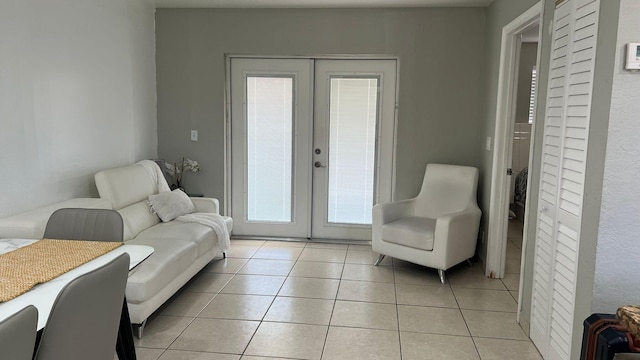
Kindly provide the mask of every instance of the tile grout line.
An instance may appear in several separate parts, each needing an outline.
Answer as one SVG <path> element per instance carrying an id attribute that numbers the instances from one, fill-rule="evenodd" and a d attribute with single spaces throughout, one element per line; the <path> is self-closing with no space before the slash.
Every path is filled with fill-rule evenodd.
<path id="1" fill-rule="evenodd" d="M 264 318 L 273 304 L 273 303 L 289 277 L 288 274 L 285 279 L 276 292 L 270 305 L 265 312 L 262 318 L 259 322 L 258 325 L 243 350 L 241 354 L 241 358 L 244 356 L 248 348 L 255 337 L 262 324 L 264 323 Z M 297 255 L 295 260 L 294 265 L 295 266 L 301 253 Z M 260 247 L 261 250 L 267 242 L 265 241 Z M 293 268 L 293 265 L 289 272 L 290 273 Z M 253 254 L 251 259 L 254 259 Z M 255 255 L 259 250 L 254 253 Z"/>
<path id="2" fill-rule="evenodd" d="M 475 350 L 478 357 L 478 359 L 482 360 L 477 345 L 468 325 L 467 320 L 464 316 L 456 295 L 452 288 L 451 288 L 454 298 L 458 306 L 458 310 L 464 322 L 472 342 Z M 451 287 L 450 282 L 449 285 Z"/>
<path id="3" fill-rule="evenodd" d="M 336 296 L 333 300 L 333 304 L 330 316 L 329 317 L 329 322 L 327 326 L 327 329 L 325 333 L 325 337 L 320 355 L 320 359 L 323 359 L 325 351 L 327 344 L 329 331 L 331 328 L 331 324 L 337 301 L 337 295 L 339 291 L 341 283 L 341 278 L 339 281 L 338 288 L 336 292 Z"/>
<path id="4" fill-rule="evenodd" d="M 399 348 L 399 350 L 400 360 L 404 359 L 402 348 L 402 340 L 400 323 L 400 319 L 399 308 L 397 292 L 396 283 L 396 276 L 395 278 L 396 268 L 392 266 L 393 272 L 393 283 L 395 303 L 396 312 L 397 320 Z"/>
<path id="5" fill-rule="evenodd" d="M 258 323 L 258 325 L 252 334 L 249 340 L 243 349 L 240 355 L 241 359 L 244 355 L 251 342 L 255 336 L 262 323 L 261 319 Z M 253 257 L 259 250 L 263 248 L 263 247 L 266 242 L 262 242 L 264 243 L 251 255 L 251 258 L 247 261 L 243 267 L 247 265 L 254 257 Z M 239 272 L 242 268 L 238 270 Z M 237 274 L 233 276 L 235 277 Z M 276 295 L 277 297 L 277 293 L 276 291 Z M 237 294 L 240 295 L 242 294 Z M 275 295 L 274 298 L 275 300 Z M 266 316 L 266 311 L 265 314 Z"/>
<path id="6" fill-rule="evenodd" d="M 345 255 L 345 259 L 342 264 L 342 268 L 340 272 L 340 277 L 338 280 L 338 287 L 335 296 L 333 300 L 333 304 L 330 316 L 329 317 L 329 322 L 327 326 L 327 329 L 325 333 L 325 337 L 320 355 L 321 360 L 324 356 L 325 351 L 327 344 L 329 331 L 331 327 L 331 324 L 337 301 L 338 294 L 342 283 L 342 277 L 344 273 L 346 258 L 348 250 L 348 246 Z"/>
<path id="7" fill-rule="evenodd" d="M 200 313 L 219 295 L 221 290 L 231 281 L 235 275 L 235 273 L 215 294 L 207 303 L 195 316 L 191 317 L 187 317 L 187 318 L 191 318 L 191 320 L 185 327 L 167 346 L 163 351 L 163 353 L 159 356 L 161 357 L 175 342 L 197 318 Z M 186 285 L 189 283 L 185 284 Z"/>

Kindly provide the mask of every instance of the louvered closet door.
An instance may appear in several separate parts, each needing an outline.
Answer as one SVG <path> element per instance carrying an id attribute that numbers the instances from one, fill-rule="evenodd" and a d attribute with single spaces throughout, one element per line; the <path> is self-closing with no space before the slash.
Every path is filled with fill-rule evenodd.
<path id="1" fill-rule="evenodd" d="M 558 4 L 554 16 L 554 27 L 544 131 L 543 149 L 534 270 L 530 337 L 546 359 L 570 359 L 572 342 L 578 251 L 579 245 L 591 99 L 599 7 L 599 0 L 566 0 Z"/>

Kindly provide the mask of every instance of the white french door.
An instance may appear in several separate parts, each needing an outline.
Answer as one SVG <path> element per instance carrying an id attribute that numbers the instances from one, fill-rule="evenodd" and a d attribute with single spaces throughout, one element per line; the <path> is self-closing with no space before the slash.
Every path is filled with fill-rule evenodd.
<path id="1" fill-rule="evenodd" d="M 372 208 L 382 197 L 384 202 L 391 201 L 391 170 L 395 108 L 395 60 L 317 60 L 315 66 L 315 80 L 313 201 L 312 238 L 337 238 L 370 240 Z"/>
<path id="2" fill-rule="evenodd" d="M 371 214 L 373 203 L 391 200 L 395 118 L 395 86 L 396 60 L 340 60 L 231 58 L 231 207 L 235 235 L 364 240 L 371 239 Z"/>
<path id="3" fill-rule="evenodd" d="M 231 176 L 231 192 L 232 216 L 234 220 L 234 234 L 239 235 L 298 237 L 307 237 L 310 212 L 308 205 L 311 200 L 310 188 L 311 170 L 308 164 L 311 158 L 310 149 L 311 137 L 312 81 L 311 72 L 313 64 L 311 60 L 271 59 L 251 59 L 240 58 L 231 60 Z"/>

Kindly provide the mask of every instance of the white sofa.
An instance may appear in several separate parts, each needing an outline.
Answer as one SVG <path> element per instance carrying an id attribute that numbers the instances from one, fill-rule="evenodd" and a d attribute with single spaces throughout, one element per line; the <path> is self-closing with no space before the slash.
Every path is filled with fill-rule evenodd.
<path id="1" fill-rule="evenodd" d="M 95 175 L 96 185 L 101 198 L 110 202 L 111 206 L 121 214 L 124 222 L 124 242 L 132 244 L 148 245 L 154 248 L 155 252 L 137 268 L 136 272 L 130 276 L 127 283 L 126 294 L 132 324 L 138 327 L 138 337 L 142 337 L 142 331 L 147 318 L 217 255 L 221 254 L 216 233 L 209 227 L 196 223 L 173 221 L 162 223 L 157 215 L 153 214 L 147 201 L 149 195 L 157 194 L 159 187 L 158 182 L 165 182 L 164 177 L 157 178 L 143 165 L 138 164 L 102 171 Z M 219 201 L 212 198 L 191 198 L 197 212 L 219 213 Z M 224 216 L 224 221 L 228 231 L 232 229 L 232 219 Z"/>
<path id="2" fill-rule="evenodd" d="M 141 337 L 146 319 L 179 289 L 217 255 L 221 254 L 216 233 L 209 227 L 195 223 L 175 221 L 162 223 L 156 214 L 151 213 L 147 200 L 149 195 L 158 193 L 158 182 L 165 182 L 164 187 L 168 188 L 162 175 L 154 177 L 143 165 L 137 164 L 99 172 L 95 175 L 96 185 L 102 198 L 76 198 L 49 205 L 5 218 L 0 219 L 0 238 L 18 238 L 39 239 L 43 237 L 46 224 L 50 216 L 55 210 L 63 208 L 84 208 L 115 209 L 121 214 L 124 222 L 124 241 L 128 243 L 148 245 L 154 248 L 154 253 L 134 270 L 128 279 L 126 294 L 132 323 L 138 327 L 137 336 Z M 218 213 L 219 209 L 218 200 L 211 198 L 197 198 L 191 198 L 197 212 Z M 223 217 L 227 230 L 231 232 L 233 224 L 231 217 Z"/>

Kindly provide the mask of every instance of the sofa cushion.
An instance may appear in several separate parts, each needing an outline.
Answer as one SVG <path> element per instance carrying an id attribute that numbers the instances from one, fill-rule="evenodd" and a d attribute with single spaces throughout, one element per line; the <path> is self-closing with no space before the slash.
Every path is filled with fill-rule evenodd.
<path id="1" fill-rule="evenodd" d="M 147 239 L 177 241 L 188 241 L 196 244 L 198 257 L 202 256 L 213 248 L 218 242 L 217 237 L 213 229 L 204 225 L 193 223 L 189 223 L 177 221 L 173 221 L 165 223 L 161 223 L 143 231 L 132 241 L 143 241 L 143 239 Z"/>
<path id="2" fill-rule="evenodd" d="M 118 210 L 146 199 L 147 201 L 149 195 L 158 193 L 158 187 L 156 183 L 144 166 L 138 164 L 130 166 L 115 168 L 98 172 L 95 176 L 96 186 L 101 198 L 111 201 L 114 209 Z"/>
<path id="3" fill-rule="evenodd" d="M 123 219 L 124 225 L 124 241 L 129 240 L 134 238 L 142 231 L 160 223 L 159 217 L 151 212 L 150 206 L 146 199 L 118 210 Z"/>
<path id="4" fill-rule="evenodd" d="M 195 208 L 193 203 L 183 191 L 179 189 L 176 189 L 170 192 L 162 192 L 158 194 L 149 195 L 148 199 L 152 209 L 164 223 L 173 220 L 179 216 L 189 214 L 195 211 Z"/>
<path id="5" fill-rule="evenodd" d="M 198 245 L 190 239 L 181 238 L 162 238 L 140 237 L 126 242 L 130 244 L 148 245 L 154 248 L 154 253 L 137 267 L 127 281 L 126 294 L 127 301 L 131 303 L 140 303 L 149 299 L 160 291 L 177 277 L 197 259 Z"/>
<path id="6" fill-rule="evenodd" d="M 407 217 L 384 224 L 381 228 L 383 241 L 394 243 L 401 245 L 429 251 L 433 250 L 434 236 L 436 220 L 422 217 Z"/>

